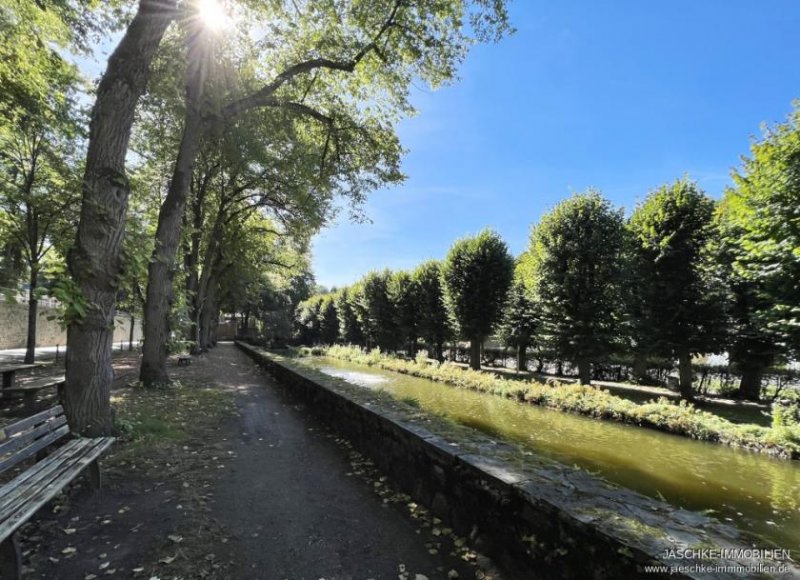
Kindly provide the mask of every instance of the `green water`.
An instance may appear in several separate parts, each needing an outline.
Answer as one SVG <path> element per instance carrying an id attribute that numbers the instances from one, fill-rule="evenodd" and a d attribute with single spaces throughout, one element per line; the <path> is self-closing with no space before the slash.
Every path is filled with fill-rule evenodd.
<path id="1" fill-rule="evenodd" d="M 458 389 L 426 380 L 327 358 L 306 358 L 300 360 L 322 372 L 366 388 L 383 390 L 400 399 L 411 398 L 417 400 L 421 409 L 445 415 L 457 422 L 488 433 L 497 438 L 516 442 L 531 450 L 569 465 L 576 465 L 597 473 L 606 479 L 653 497 L 663 497 L 671 504 L 693 510 L 713 510 L 712 516 L 763 537 L 800 556 L 800 462 L 788 461 L 637 427 L 596 420 L 515 402 L 497 396 Z"/>

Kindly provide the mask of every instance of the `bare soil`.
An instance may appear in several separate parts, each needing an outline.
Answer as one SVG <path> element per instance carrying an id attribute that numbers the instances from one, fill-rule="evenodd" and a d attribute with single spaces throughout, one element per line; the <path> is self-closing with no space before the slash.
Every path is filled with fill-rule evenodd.
<path id="1" fill-rule="evenodd" d="M 300 580 L 501 578 L 488 559 L 471 549 L 467 539 L 455 537 L 448 527 L 394 486 L 346 441 L 313 419 L 305 407 L 260 370 L 232 344 L 223 344 L 184 367 L 171 363 L 171 374 L 177 386 L 159 390 L 145 390 L 134 386 L 139 355 L 123 352 L 114 360 L 117 375 L 112 397 L 123 434 L 103 463 L 105 480 L 101 492 L 91 492 L 80 479 L 21 530 L 25 579 L 41 578 L 89 580 L 110 577 L 156 579 L 285 579 Z M 0 423 L 10 421 L 20 411 L 12 407 L 0 410 Z"/>

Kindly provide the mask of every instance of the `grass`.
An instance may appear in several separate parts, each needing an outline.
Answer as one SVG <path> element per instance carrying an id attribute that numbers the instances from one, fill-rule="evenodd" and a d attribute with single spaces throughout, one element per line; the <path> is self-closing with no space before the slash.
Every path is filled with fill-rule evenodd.
<path id="1" fill-rule="evenodd" d="M 134 455 L 147 452 L 154 447 L 172 447 L 187 440 L 197 433 L 214 426 L 220 417 L 228 415 L 233 410 L 233 400 L 231 394 L 220 390 L 196 386 L 189 388 L 176 381 L 169 386 L 157 389 L 146 389 L 139 387 L 115 392 L 112 401 L 117 429 L 128 453 Z"/>
<path id="2" fill-rule="evenodd" d="M 355 347 L 337 345 L 326 348 L 302 348 L 297 353 L 303 355 L 321 355 L 401 373 L 457 387 L 510 398 L 518 401 L 605 420 L 609 420 L 651 428 L 700 440 L 714 442 L 793 459 L 800 458 L 800 425 L 786 419 L 769 427 L 752 424 L 736 424 L 714 414 L 699 409 L 686 401 L 674 402 L 662 397 L 656 400 L 638 403 L 613 395 L 607 391 L 588 386 L 509 380 L 490 374 L 463 368 L 449 363 L 432 363 L 421 357 L 414 361 L 403 360 L 380 353 L 377 349 L 367 352 Z"/>

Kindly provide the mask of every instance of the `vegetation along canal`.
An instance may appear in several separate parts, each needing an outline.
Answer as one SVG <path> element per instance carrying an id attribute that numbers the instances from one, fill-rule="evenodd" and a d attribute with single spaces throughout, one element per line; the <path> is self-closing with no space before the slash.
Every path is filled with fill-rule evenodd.
<path id="1" fill-rule="evenodd" d="M 399 399 L 414 399 L 422 409 L 522 445 L 524 449 L 591 471 L 610 481 L 652 497 L 662 497 L 671 504 L 692 510 L 703 511 L 800 555 L 800 463 L 789 461 L 632 426 L 600 421 L 529 405 L 520 404 L 502 397 L 459 389 L 430 381 L 329 358 L 305 357 L 298 360 L 324 373 L 363 387 L 386 392 Z"/>

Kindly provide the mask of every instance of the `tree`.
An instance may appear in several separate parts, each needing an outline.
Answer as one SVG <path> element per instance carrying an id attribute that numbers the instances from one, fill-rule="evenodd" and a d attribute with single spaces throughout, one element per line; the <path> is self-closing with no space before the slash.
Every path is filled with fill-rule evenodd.
<path id="1" fill-rule="evenodd" d="M 624 230 L 622 210 L 616 210 L 597 191 L 590 191 L 583 194 L 577 194 L 560 203 L 533 228 L 529 248 L 523 260 L 530 261 L 522 270 L 533 274 L 533 280 L 526 280 L 526 284 L 535 287 L 536 300 L 541 310 L 541 334 L 556 354 L 577 364 L 581 384 L 589 384 L 591 379 L 591 364 L 610 354 L 618 343 L 621 313 L 619 304 Z"/>
<path id="2" fill-rule="evenodd" d="M 54 249 L 57 243 L 63 248 L 68 246 L 67 238 L 75 234 L 73 230 L 78 198 L 78 181 L 75 170 L 78 165 L 73 153 L 79 149 L 78 140 L 80 121 L 73 112 L 77 80 L 77 73 L 73 67 L 53 54 L 51 64 L 52 84 L 50 92 L 38 98 L 32 94 L 0 122 L 0 227 L 3 231 L 4 246 L 16 253 L 27 269 L 28 295 L 28 318 L 25 363 L 34 363 L 38 312 L 44 261 L 48 259 L 61 261 Z"/>
<path id="3" fill-rule="evenodd" d="M 795 107 L 787 122 L 765 130 L 763 138 L 751 145 L 751 156 L 744 159 L 741 169 L 733 174 L 735 186 L 726 196 L 735 209 L 731 216 L 737 237 L 732 247 L 734 273 L 753 289 L 758 305 L 753 311 L 754 322 L 769 335 L 778 347 L 794 357 L 800 355 L 800 279 L 800 222 L 797 211 L 800 206 L 800 102 L 796 102 Z"/>
<path id="4" fill-rule="evenodd" d="M 630 219 L 628 227 L 632 236 L 634 284 L 633 301 L 639 316 L 632 322 L 638 349 L 660 356 L 677 358 L 679 363 L 679 387 L 683 398 L 693 398 L 691 358 L 693 354 L 713 352 L 721 348 L 724 334 L 724 296 L 721 285 L 711 273 L 709 245 L 716 233 L 713 222 L 714 204 L 691 180 L 683 179 L 652 192 L 645 201 L 637 207 Z"/>
<path id="5" fill-rule="evenodd" d="M 300 344 L 311 345 L 317 344 L 321 341 L 320 324 L 320 311 L 322 295 L 315 295 L 297 304 L 295 318 L 297 322 L 299 338 Z"/>
<path id="6" fill-rule="evenodd" d="M 411 275 L 418 288 L 419 298 L 418 310 L 419 322 L 419 334 L 433 351 L 433 356 L 440 361 L 444 361 L 443 346 L 454 334 L 445 299 L 441 276 L 441 268 L 438 262 L 431 260 L 419 265 Z"/>
<path id="7" fill-rule="evenodd" d="M 68 346 L 66 357 L 66 382 L 63 403 L 72 431 L 89 436 L 110 435 L 114 429 L 110 404 L 110 390 L 113 374 L 111 359 L 114 320 L 121 262 L 120 257 L 130 186 L 125 169 L 125 161 L 136 105 L 147 84 L 151 60 L 167 28 L 175 16 L 176 0 L 140 0 L 137 11 L 111 56 L 98 86 L 92 111 L 82 193 L 81 213 L 75 243 L 67 259 L 73 282 L 70 287 L 75 303 L 87 306 L 69 313 Z"/>
<path id="8" fill-rule="evenodd" d="M 499 338 L 508 346 L 516 349 L 517 361 L 517 372 L 527 370 L 527 349 L 532 345 L 539 326 L 537 307 L 533 298 L 525 286 L 521 279 L 517 278 L 512 284 L 507 296 L 503 310 L 503 314 L 498 327 Z"/>
<path id="9" fill-rule="evenodd" d="M 336 343 L 339 338 L 339 322 L 336 304 L 336 296 L 332 294 L 326 294 L 322 299 L 320 304 L 319 315 L 320 336 L 323 344 L 330 345 Z"/>
<path id="10" fill-rule="evenodd" d="M 271 41 L 229 54 L 256 54 L 250 63 L 233 63 L 225 68 L 227 75 L 254 70 L 253 78 L 240 78 L 234 83 L 222 83 L 213 66 L 224 51 L 196 13 L 186 17 L 186 84 L 183 131 L 169 188 L 159 215 L 156 246 L 148 277 L 144 352 L 140 378 L 147 384 L 167 380 L 164 351 L 157 345 L 166 337 L 165 319 L 183 212 L 196 159 L 202 142 L 256 109 L 272 108 L 296 118 L 321 137 L 318 168 L 323 185 L 326 181 L 357 202 L 378 186 L 400 180 L 399 164 L 400 148 L 393 128 L 397 118 L 412 111 L 407 96 L 411 80 L 418 77 L 433 86 L 449 81 L 473 40 L 498 38 L 508 27 L 504 1 L 476 0 L 425 1 L 409 6 L 402 0 L 364 2 L 352 0 L 340 3 L 307 3 L 283 2 L 248 5 L 253 20 L 269 23 Z"/>
<path id="11" fill-rule="evenodd" d="M 723 281 L 727 295 L 726 306 L 727 347 L 730 361 L 741 374 L 737 396 L 741 398 L 756 401 L 760 398 L 762 378 L 765 371 L 782 352 L 780 336 L 769 329 L 765 316 L 770 306 L 757 279 L 745 277 L 734 266 L 741 249 L 739 244 L 746 234 L 741 224 L 742 201 L 735 190 L 729 188 L 718 205 L 715 215 L 715 225 L 719 233 L 713 244 L 713 256 L 719 279 Z"/>
<path id="12" fill-rule="evenodd" d="M 364 343 L 364 336 L 356 309 L 357 305 L 354 302 L 355 291 L 350 288 L 344 288 L 337 294 L 336 301 L 336 308 L 339 324 L 339 334 L 343 343 L 354 345 L 360 345 Z"/>
<path id="13" fill-rule="evenodd" d="M 449 306 L 458 325 L 460 334 L 470 341 L 470 368 L 480 369 L 482 344 L 501 315 L 504 300 L 513 278 L 514 262 L 504 241 L 495 233 L 489 230 L 485 230 L 476 236 L 461 239 L 454 244 L 449 251 L 442 267 L 442 277 Z"/>
<path id="14" fill-rule="evenodd" d="M 399 333 L 399 342 L 406 347 L 406 355 L 413 358 L 416 354 L 420 318 L 419 311 L 421 298 L 419 284 L 408 272 L 400 271 L 392 275 L 389 284 L 389 294 L 394 307 L 395 317 L 395 323 Z"/>
<path id="15" fill-rule="evenodd" d="M 374 345 L 384 351 L 391 351 L 396 349 L 398 345 L 398 329 L 396 325 L 396 312 L 390 296 L 390 282 L 392 275 L 388 269 L 381 272 L 370 272 L 362 279 L 362 300 L 365 317 L 363 323 L 364 330 L 369 346 Z"/>

